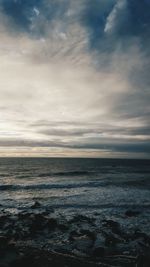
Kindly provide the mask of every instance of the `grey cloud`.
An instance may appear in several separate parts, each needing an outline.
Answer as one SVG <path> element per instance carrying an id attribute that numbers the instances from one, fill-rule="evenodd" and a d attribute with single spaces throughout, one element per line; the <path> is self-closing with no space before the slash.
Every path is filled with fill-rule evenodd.
<path id="1" fill-rule="evenodd" d="M 72 130 L 65 129 L 67 130 L 63 129 L 48 129 L 44 130 L 41 130 L 37 133 L 39 133 L 50 136 L 61 136 L 59 137 L 63 136 L 61 137 L 66 136 L 84 136 L 84 135 L 89 133 L 89 131 L 85 129 L 70 129 Z"/>
<path id="2" fill-rule="evenodd" d="M 90 141 L 86 142 L 79 143 L 75 142 L 68 143 L 62 142 L 55 142 L 57 141 L 50 142 L 27 140 L 29 141 L 19 141 L 14 139 L 12 140 L 8 139 L 10 140 L 0 140 L 0 146 L 5 147 L 10 147 L 14 148 L 18 147 L 28 147 L 35 148 L 33 147 L 39 148 L 37 147 L 56 148 L 75 149 L 85 149 L 101 151 L 102 150 L 108 151 L 112 153 L 115 152 L 141 153 L 150 154 L 150 143 L 145 141 L 145 142 L 126 142 L 124 143 L 121 139 L 121 143 L 115 142 L 115 143 L 107 142 L 107 140 L 100 142 L 96 142 L 94 138 L 94 142 L 91 143 Z"/>
<path id="3" fill-rule="evenodd" d="M 134 136 L 139 135 L 144 137 L 150 134 L 150 127 L 129 127 L 131 128 L 125 127 L 116 127 L 108 128 L 107 124 L 105 127 L 101 127 L 101 126 L 98 128 L 97 129 L 95 125 L 93 128 L 84 127 L 86 128 L 77 128 L 77 129 L 72 127 L 72 129 L 66 129 L 66 130 L 61 128 L 59 129 L 57 128 L 41 130 L 40 130 L 36 132 L 47 136 L 57 136 L 61 137 L 66 136 L 71 137 L 69 136 L 74 136 L 78 137 L 78 136 L 82 137 L 90 135 L 108 135 L 106 134 L 112 135 L 112 139 L 113 137 L 113 135 L 117 134 L 125 136 L 129 136 L 127 135 Z M 111 140 L 111 137 L 110 138 Z"/>
<path id="4" fill-rule="evenodd" d="M 38 132 L 36 133 L 41 133 L 45 135 L 68 136 L 74 136 L 82 135 L 80 136 L 95 134 L 109 134 L 132 135 L 142 135 L 140 136 L 149 135 L 150 133 L 150 127 L 147 123 L 147 119 L 145 122 L 145 126 L 144 124 L 144 120 L 142 119 L 143 124 L 140 126 L 118 126 L 111 124 L 104 124 L 100 122 L 91 122 L 83 123 L 85 122 L 68 121 L 70 122 L 60 121 L 55 122 L 47 121 L 41 121 L 34 123 L 30 124 L 29 127 L 33 127 L 34 131 Z"/>
<path id="5" fill-rule="evenodd" d="M 84 144 L 80 145 L 72 146 L 73 148 L 77 148 L 84 149 L 82 148 L 91 149 L 95 149 L 100 150 L 102 149 L 107 150 L 111 152 L 120 152 L 137 153 L 141 153 L 150 154 L 150 143 L 148 142 L 140 142 L 142 143 L 137 142 L 137 143 L 132 142 L 131 144 L 121 142 L 120 144 L 110 144 L 106 143 L 102 144 L 97 143 L 93 144 L 87 143 L 89 144 L 83 145 Z"/>
<path id="6" fill-rule="evenodd" d="M 14 138 L 13 139 L 9 138 L 9 140 L 4 138 L 0 140 L 0 147 L 65 147 L 65 145 L 63 145 L 63 142 L 58 142 L 54 140 L 52 141 L 46 141 L 48 142 L 41 140 L 42 141 L 26 140 L 18 140 Z"/>

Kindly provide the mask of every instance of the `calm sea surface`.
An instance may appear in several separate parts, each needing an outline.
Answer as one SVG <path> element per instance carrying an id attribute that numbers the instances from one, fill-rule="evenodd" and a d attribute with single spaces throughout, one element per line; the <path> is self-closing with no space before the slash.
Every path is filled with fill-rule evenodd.
<path id="1" fill-rule="evenodd" d="M 150 161 L 148 160 L 99 159 L 85 159 L 33 158 L 0 158 L 0 200 L 1 208 L 3 208 L 15 211 L 19 209 L 30 207 L 32 203 L 37 200 L 45 206 L 50 206 L 64 213 L 84 211 L 85 212 L 101 212 L 101 214 L 110 214 L 114 215 L 119 214 L 127 209 L 139 209 L 146 212 L 142 217 L 148 220 L 150 211 Z"/>

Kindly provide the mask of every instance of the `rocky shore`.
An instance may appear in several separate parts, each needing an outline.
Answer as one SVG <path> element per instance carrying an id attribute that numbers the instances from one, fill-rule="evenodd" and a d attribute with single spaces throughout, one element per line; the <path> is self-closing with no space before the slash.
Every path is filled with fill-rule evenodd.
<path id="1" fill-rule="evenodd" d="M 69 218 L 66 218 L 63 213 L 58 215 L 51 207 L 44 207 L 38 202 L 34 202 L 29 209 L 21 210 L 15 213 L 5 210 L 1 206 L 0 217 L 0 267 L 31 267 L 47 267 L 49 266 L 54 267 L 58 266 L 65 267 L 82 267 L 107 266 L 150 267 L 150 236 L 141 230 L 134 227 L 134 224 L 129 228 L 127 228 L 119 222 L 111 219 L 101 219 L 100 215 L 98 214 L 91 216 L 80 214 L 75 214 Z M 126 210 L 124 215 L 125 220 L 129 220 L 133 217 L 138 217 L 140 211 L 130 210 Z"/>

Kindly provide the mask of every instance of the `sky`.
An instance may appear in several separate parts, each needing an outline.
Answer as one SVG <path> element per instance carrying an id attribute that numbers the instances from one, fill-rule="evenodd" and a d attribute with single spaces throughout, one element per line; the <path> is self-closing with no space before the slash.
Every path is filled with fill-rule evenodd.
<path id="1" fill-rule="evenodd" d="M 150 42 L 150 0 L 9 0 L 0 0 L 0 156 L 67 157 L 97 157 L 150 158 Z"/>

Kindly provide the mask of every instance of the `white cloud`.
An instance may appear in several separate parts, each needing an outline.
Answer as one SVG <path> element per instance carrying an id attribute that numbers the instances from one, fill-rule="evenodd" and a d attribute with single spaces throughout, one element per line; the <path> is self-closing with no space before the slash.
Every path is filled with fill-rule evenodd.
<path id="1" fill-rule="evenodd" d="M 51 25 L 45 24 L 47 35 L 36 40 L 26 33 L 21 33 L 17 34 L 8 32 L 8 21 L 4 17 L 0 32 L 0 141 L 1 146 L 0 155 L 17 155 L 22 153 L 22 155 L 71 155 L 108 156 L 113 155 L 113 149 L 99 148 L 98 144 L 101 146 L 106 144 L 119 144 L 122 142 L 130 143 L 140 141 L 149 141 L 149 136 L 140 134 L 133 136 L 132 132 L 124 131 L 127 127 L 132 128 L 145 126 L 147 122 L 143 125 L 140 118 L 133 119 L 128 117 L 128 107 L 124 112 L 124 97 L 130 97 L 130 92 L 137 91 L 130 81 L 128 75 L 136 65 L 141 69 L 143 65 L 142 56 L 137 43 L 136 47 L 134 41 L 127 54 L 121 52 L 118 46 L 113 54 L 108 69 L 104 68 L 100 63 L 100 68 L 96 69 L 94 63 L 107 55 L 96 52 L 95 53 L 88 50 L 88 32 L 78 22 L 73 19 L 75 15 L 71 5 L 66 17 L 72 18 L 69 24 L 67 18 L 63 21 L 54 19 Z M 113 32 L 117 26 L 117 20 L 118 14 L 122 14 L 126 8 L 126 0 L 118 1 L 108 18 L 105 27 L 105 33 Z M 40 18 L 40 13 L 35 6 L 34 11 L 36 16 Z M 44 23 L 40 20 L 31 26 L 38 27 L 39 23 Z M 40 122 L 44 122 L 42 126 L 36 127 Z M 122 110 L 125 116 L 122 120 Z M 4 143 L 9 145 L 6 147 L 2 146 Z M 133 110 L 138 107 L 132 106 Z M 93 147 L 97 145 L 98 149 Z M 30 153 L 27 151 L 30 147 Z"/>
<path id="2" fill-rule="evenodd" d="M 112 10 L 107 18 L 104 30 L 105 33 L 110 34 L 114 34 L 115 31 L 118 31 L 118 27 L 120 27 L 121 20 L 123 21 L 127 14 L 127 1 L 125 0 L 118 0 L 116 4 L 113 8 Z"/>

